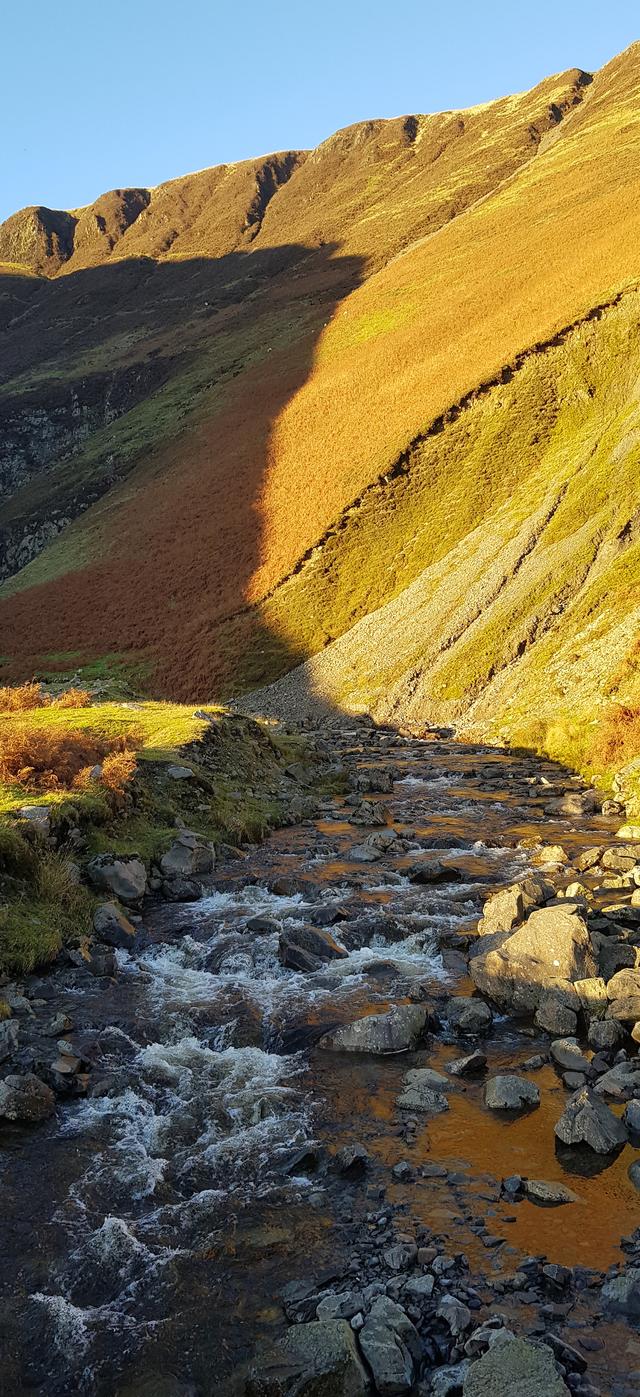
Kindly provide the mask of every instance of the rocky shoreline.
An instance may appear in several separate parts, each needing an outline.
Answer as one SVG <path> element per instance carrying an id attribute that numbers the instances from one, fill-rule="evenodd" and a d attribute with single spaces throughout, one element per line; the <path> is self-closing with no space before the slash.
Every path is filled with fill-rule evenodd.
<path id="1" fill-rule="evenodd" d="M 70 1003 L 86 986 L 117 983 L 123 965 L 189 938 L 196 895 L 229 897 L 241 886 L 266 886 L 272 899 L 303 898 L 303 915 L 245 914 L 241 940 L 273 945 L 285 986 L 320 986 L 372 945 L 380 949 L 365 965 L 379 995 L 363 1011 L 317 1014 L 310 1038 L 315 1083 L 394 1067 L 392 1119 L 385 1163 L 375 1152 L 378 1129 L 371 1119 L 362 1137 L 355 1121 L 346 1144 L 322 1135 L 281 1156 L 276 1170 L 286 1197 L 287 1179 L 310 1210 L 328 1211 L 336 1237 L 334 1262 L 289 1278 L 282 1264 L 277 1331 L 212 1384 L 182 1376 L 156 1378 L 156 1387 L 100 1377 L 88 1392 L 183 1397 L 220 1392 L 249 1397 L 356 1397 L 361 1393 L 480 1397 L 573 1393 L 580 1397 L 633 1392 L 640 1372 L 640 1228 L 621 1240 L 622 1258 L 609 1267 L 562 1263 L 551 1254 L 521 1254 L 501 1236 L 526 1208 L 561 1219 L 584 1205 L 580 1185 L 630 1146 L 639 1150 L 626 1169 L 632 1186 L 640 1187 L 640 843 L 614 835 L 624 812 L 600 809 L 597 794 L 552 766 L 521 757 L 510 772 L 485 770 L 483 748 L 469 753 L 464 775 L 490 804 L 506 786 L 540 830 L 565 828 L 567 846 L 525 836 L 512 842 L 523 873 L 505 886 L 481 868 L 493 845 L 486 829 L 480 856 L 472 838 L 421 828 L 410 785 L 414 768 L 432 780 L 449 760 L 447 741 L 428 741 L 359 723 L 316 730 L 348 773 L 349 795 L 322 799 L 317 818 L 298 826 L 305 849 L 303 877 L 275 875 L 279 850 L 264 846 L 253 863 L 238 849 L 216 859 L 210 844 L 192 831 L 178 830 L 173 845 L 151 870 L 134 858 L 98 857 L 86 868 L 93 885 L 108 899 L 96 909 L 94 945 L 70 952 L 67 966 L 1 989 L 13 1014 L 0 1024 L 0 1112 L 8 1122 L 47 1121 L 79 1097 L 107 1101 L 117 1088 L 112 1067 L 101 1062 L 100 1033 Z M 545 1149 L 560 1162 L 569 1182 L 521 1167 L 490 1172 L 472 1157 L 454 1167 L 428 1139 L 468 1101 L 506 1128 L 544 1115 Z M 407 926 L 395 912 L 361 898 L 375 871 L 379 895 L 406 896 L 412 908 L 448 907 L 454 915 L 438 924 L 437 949 L 448 983 L 439 987 L 394 968 L 392 955 L 406 944 Z M 623 1335 L 629 1354 L 610 1389 L 603 1385 L 601 1358 Z M 326 897 L 331 860 L 342 838 L 336 896 Z M 481 901 L 480 914 L 468 915 L 473 862 Z M 539 1107 L 550 1080 L 557 1105 L 553 1121 Z M 397 811 L 401 780 L 406 810 Z"/>

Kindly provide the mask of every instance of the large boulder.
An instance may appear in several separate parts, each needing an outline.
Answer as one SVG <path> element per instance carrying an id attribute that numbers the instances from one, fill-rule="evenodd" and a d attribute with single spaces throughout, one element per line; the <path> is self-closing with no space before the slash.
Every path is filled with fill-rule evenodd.
<path id="1" fill-rule="evenodd" d="M 9 1120 L 30 1123 L 35 1123 L 46 1119 L 53 1114 L 55 1107 L 55 1097 L 53 1091 L 33 1073 L 27 1073 L 23 1075 L 9 1075 L 0 1084 L 0 1116 Z"/>
<path id="2" fill-rule="evenodd" d="M 286 929 L 281 932 L 279 938 L 279 959 L 284 966 L 304 972 L 309 972 L 319 969 L 332 960 L 347 958 L 348 952 L 338 944 L 330 933 L 311 926 L 301 926 Z"/>
<path id="3" fill-rule="evenodd" d="M 96 855 L 87 865 L 87 874 L 90 882 L 96 890 L 109 893 L 118 900 L 126 904 L 135 906 L 140 903 L 147 889 L 147 875 L 144 863 L 137 854 L 127 855 L 107 854 Z"/>
<path id="4" fill-rule="evenodd" d="M 592 1090 L 585 1086 L 578 1089 L 570 1099 L 563 1113 L 555 1127 L 555 1134 L 563 1144 L 571 1146 L 586 1145 L 599 1154 L 612 1153 L 625 1143 L 627 1138 L 625 1127 L 609 1108 Z"/>
<path id="5" fill-rule="evenodd" d="M 402 1308 L 387 1297 L 382 1296 L 375 1300 L 359 1336 L 360 1348 L 371 1371 L 376 1392 L 382 1397 L 398 1397 L 413 1390 L 415 1372 L 415 1360 L 419 1358 L 421 1351 L 421 1343 L 416 1330 Z"/>
<path id="6" fill-rule="evenodd" d="M 166 879 L 181 875 L 188 878 L 207 875 L 213 871 L 215 862 L 213 846 L 201 836 L 189 830 L 182 830 L 173 842 L 170 848 L 160 859 L 160 869 Z"/>
<path id="7" fill-rule="evenodd" d="M 484 1093 L 485 1105 L 492 1110 L 520 1110 L 540 1104 L 540 1091 L 534 1083 L 513 1074 L 502 1074 L 489 1079 L 486 1084 Z"/>
<path id="8" fill-rule="evenodd" d="M 501 1007 L 523 1012 L 535 1012 L 544 991 L 595 976 L 597 967 L 586 923 L 574 907 L 555 906 L 542 908 L 531 913 L 524 925 L 509 933 L 497 933 L 480 941 L 478 952 L 472 956 L 469 967 L 472 980 L 478 988 Z"/>
<path id="9" fill-rule="evenodd" d="M 243 1379 L 234 1383 L 228 1390 L 234 1394 L 254 1394 L 259 1391 L 281 1393 L 295 1393 L 297 1397 L 366 1397 L 370 1392 L 369 1380 L 358 1352 L 355 1336 L 348 1322 L 342 1319 L 324 1321 L 314 1321 L 292 1325 L 278 1344 L 261 1351 L 245 1369 Z"/>
<path id="10" fill-rule="evenodd" d="M 428 1011 L 423 1005 L 401 1004 L 384 1013 L 364 1017 L 352 1023 L 343 1025 L 323 1036 L 319 1041 L 319 1048 L 337 1051 L 383 1054 L 399 1053 L 415 1048 L 424 1032 L 428 1017 Z"/>
<path id="11" fill-rule="evenodd" d="M 542 1344 L 523 1338 L 518 1337 L 494 1344 L 482 1358 L 473 1363 L 464 1380 L 463 1389 L 464 1397 L 569 1397 L 569 1389 L 559 1375 L 551 1350 Z"/>
<path id="12" fill-rule="evenodd" d="M 136 933 L 135 928 L 115 902 L 104 902 L 96 909 L 93 919 L 93 926 L 97 938 L 104 943 L 116 948 L 130 949 L 134 944 Z"/>

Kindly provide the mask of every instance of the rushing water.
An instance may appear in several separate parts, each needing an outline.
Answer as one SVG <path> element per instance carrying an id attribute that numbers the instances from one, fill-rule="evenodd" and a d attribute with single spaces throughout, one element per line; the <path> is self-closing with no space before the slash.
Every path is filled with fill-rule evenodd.
<path id="1" fill-rule="evenodd" d="M 395 1105 L 407 1065 L 441 1066 L 465 1049 L 442 1032 L 428 1048 L 408 1057 L 376 1058 L 323 1052 L 315 1046 L 323 1030 L 405 999 L 469 992 L 456 939 L 473 925 L 488 891 L 521 875 L 534 851 L 516 845 L 559 842 L 573 853 L 610 835 L 612 822 L 592 819 L 578 829 L 544 816 L 544 804 L 568 779 L 551 765 L 482 749 L 372 735 L 363 753 L 358 735 L 340 738 L 351 768 L 382 765 L 395 771 L 394 793 L 364 797 L 385 805 L 406 848 L 364 866 L 349 857 L 368 831 L 347 821 L 352 807 L 341 798 L 326 802 L 320 819 L 280 832 L 243 860 L 227 864 L 201 902 L 149 910 L 145 948 L 133 955 L 120 951 L 117 981 L 93 980 L 84 971 L 56 972 L 37 984 L 44 1017 L 65 1010 L 92 1066 L 90 1096 L 61 1105 L 54 1122 L 33 1132 L 2 1126 L 0 1168 L 4 1218 L 3 1393 L 67 1394 L 213 1394 L 235 1364 L 284 1323 L 277 1295 L 286 1281 L 348 1260 L 352 1208 L 341 1181 L 290 1169 L 294 1153 L 312 1141 L 331 1150 L 358 1139 L 373 1157 L 375 1194 L 404 1205 L 484 1268 L 516 1267 L 518 1255 L 544 1252 L 555 1261 L 604 1268 L 618 1258 L 620 1237 L 638 1222 L 637 1196 L 626 1175 L 628 1151 L 602 1173 L 569 1181 L 583 1201 L 559 1214 L 522 1203 L 516 1211 L 500 1201 L 495 1181 L 514 1172 L 550 1179 L 567 1177 L 554 1151 L 553 1125 L 563 1109 L 563 1085 L 549 1066 L 538 1073 L 542 1107 L 508 1125 L 483 1108 L 481 1084 L 460 1087 L 445 1115 L 422 1120 L 413 1134 L 404 1133 Z M 282 967 L 278 955 L 279 930 L 330 920 L 340 910 L 333 934 L 354 944 L 347 957 L 309 975 Z M 510 1023 L 496 1020 L 486 1046 L 490 1069 L 519 1066 L 540 1044 Z M 406 873 L 429 845 L 456 869 L 456 882 L 420 887 Z M 442 1163 L 449 1171 L 410 1185 L 392 1180 L 390 1166 L 404 1159 Z M 640 1351 L 611 1354 L 606 1346 L 602 1364 L 623 1373 L 640 1365 Z M 489 1258 L 473 1224 L 487 1218 L 505 1246 Z M 258 930 L 246 929 L 255 916 L 275 919 Z"/>

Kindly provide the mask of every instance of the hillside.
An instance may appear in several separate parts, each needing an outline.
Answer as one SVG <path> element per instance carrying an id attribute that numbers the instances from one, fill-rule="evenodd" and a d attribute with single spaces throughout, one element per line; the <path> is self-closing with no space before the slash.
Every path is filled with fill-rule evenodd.
<path id="1" fill-rule="evenodd" d="M 173 698 L 222 697 L 269 682 L 315 655 L 272 699 L 306 695 L 385 716 L 449 719 L 529 734 L 570 710 L 591 720 L 605 702 L 635 703 L 638 696 L 640 477 L 638 286 L 640 279 L 640 46 L 635 45 L 593 76 L 575 68 L 523 94 L 466 111 L 365 122 L 338 133 L 312 152 L 292 151 L 205 171 L 150 189 L 110 191 L 84 210 L 23 209 L 0 228 L 1 482 L 6 496 L 1 540 L 0 649 L 9 678 L 102 663 L 107 671 L 134 666 L 149 693 Z"/>

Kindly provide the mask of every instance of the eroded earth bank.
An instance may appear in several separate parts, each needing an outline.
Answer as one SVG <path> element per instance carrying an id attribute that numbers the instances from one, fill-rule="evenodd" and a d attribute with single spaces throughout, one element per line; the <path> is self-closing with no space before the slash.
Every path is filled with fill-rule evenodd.
<path id="1" fill-rule="evenodd" d="M 618 835 L 622 814 L 561 768 L 532 757 L 350 722 L 325 722 L 313 736 L 345 773 L 345 793 L 320 800 L 317 816 L 276 833 L 259 846 L 218 854 L 214 870 L 200 877 L 201 897 L 168 903 L 120 884 L 121 911 L 102 912 L 103 953 L 3 989 L 14 1013 L 2 1026 L 0 1164 L 6 1246 L 2 1269 L 3 1392 L 155 1397 L 357 1397 L 364 1393 L 478 1397 L 633 1394 L 640 1388 L 640 1229 L 640 1076 L 636 1040 L 640 1033 L 640 844 Z"/>

